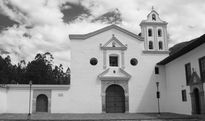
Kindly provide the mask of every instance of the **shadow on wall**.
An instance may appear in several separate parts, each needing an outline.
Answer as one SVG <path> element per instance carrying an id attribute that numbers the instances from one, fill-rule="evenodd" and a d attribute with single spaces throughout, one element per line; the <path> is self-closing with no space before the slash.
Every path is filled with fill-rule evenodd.
<path id="1" fill-rule="evenodd" d="M 156 82 L 159 82 L 160 99 L 160 105 L 161 111 L 163 111 L 162 104 L 162 99 L 161 101 L 162 95 L 162 89 L 160 89 L 162 85 L 160 80 L 157 80 L 159 79 L 155 77 L 159 75 L 156 75 L 154 70 L 153 69 L 152 74 L 149 78 L 148 84 L 147 82 L 144 92 L 143 90 L 144 94 L 142 94 L 141 100 L 138 107 L 137 108 L 138 111 L 142 112 L 146 112 L 157 113 L 158 111 L 158 106 L 157 97 L 157 93 L 156 95 L 157 89 Z"/>

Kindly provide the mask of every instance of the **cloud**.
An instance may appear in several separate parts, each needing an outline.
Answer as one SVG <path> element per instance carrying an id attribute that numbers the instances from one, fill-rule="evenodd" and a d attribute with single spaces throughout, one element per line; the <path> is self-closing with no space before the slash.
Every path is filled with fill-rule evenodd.
<path id="1" fill-rule="evenodd" d="M 130 1 L 124 0 L 113 1 L 109 0 L 97 0 L 99 1 L 92 0 L 88 0 L 90 1 L 84 0 L 86 1 L 82 1 L 82 5 L 86 6 L 94 16 L 102 15 L 102 14 L 111 10 L 112 9 L 116 8 L 120 11 L 122 19 L 122 26 L 123 26 L 129 30 L 130 30 L 137 34 L 141 31 L 139 26 L 140 22 L 144 19 L 146 19 L 147 14 L 151 11 L 151 7 L 154 6 L 156 11 L 159 13 L 161 18 L 169 23 L 168 26 L 168 32 L 172 41 L 170 41 L 170 46 L 179 42 L 191 40 L 192 39 L 200 36 L 205 33 L 204 32 L 205 28 L 205 23 L 202 21 L 205 21 L 204 12 L 205 14 L 205 1 L 203 0 L 191 1 L 193 0 L 174 0 L 170 1 L 158 0 L 151 1 L 147 0 L 128 0 Z"/>
<path id="2" fill-rule="evenodd" d="M 26 1 L 22 0 L 18 0 L 6 1 L 0 1 L 1 9 L 3 10 L 2 14 L 6 15 L 12 20 L 16 21 L 21 24 L 18 26 L 14 25 L 8 28 L 0 34 L 0 39 L 3 41 L 0 41 L 0 45 L 4 50 L 9 52 L 12 60 L 16 63 L 23 59 L 29 61 L 33 59 L 37 53 L 41 53 L 50 52 L 56 53 L 64 51 L 69 53 L 70 46 L 69 48 L 68 29 L 68 25 L 63 22 L 63 14 L 60 10 L 60 6 L 66 1 L 61 1 L 49 0 L 51 1 L 43 0 L 30 0 Z M 69 54 L 63 58 L 65 60 L 70 60 Z M 59 58 L 56 58 L 57 62 L 56 64 L 59 64 L 60 60 L 58 55 Z M 69 65 L 64 65 L 67 66 Z"/>
<path id="3" fill-rule="evenodd" d="M 119 26 L 120 26 L 137 34 L 141 32 L 139 24 L 142 20 L 146 19 L 147 14 L 151 11 L 151 7 L 154 6 L 156 11 L 160 14 L 161 19 L 168 22 L 168 32 L 170 36 L 170 46 L 182 41 L 187 41 L 200 36 L 205 32 L 205 19 L 204 15 L 205 11 L 205 4 L 204 0 L 199 0 L 195 1 L 191 0 L 171 0 L 173 1 L 157 0 L 152 1 L 146 0 L 119 0 L 115 1 L 109 0 L 2 0 L 0 3 L 0 13 L 9 17 L 9 19 L 18 23 L 19 25 L 8 26 L 5 30 L 0 33 L 0 48 L 10 53 L 14 61 L 18 62 L 23 59 L 29 61 L 33 59 L 37 53 L 44 53 L 48 51 L 53 54 L 57 65 L 61 63 L 66 67 L 70 65 L 70 41 L 68 37 L 69 34 L 85 34 L 96 30 L 106 26 L 114 19 L 108 15 L 114 15 L 120 14 L 116 21 L 120 19 Z M 117 13 L 112 11 L 118 9 Z"/>

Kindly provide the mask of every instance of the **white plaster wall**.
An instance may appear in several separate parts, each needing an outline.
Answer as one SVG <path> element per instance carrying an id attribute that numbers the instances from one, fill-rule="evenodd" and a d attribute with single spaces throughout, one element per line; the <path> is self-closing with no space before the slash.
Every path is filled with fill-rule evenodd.
<path id="1" fill-rule="evenodd" d="M 7 109 L 7 101 L 6 88 L 0 88 L 0 113 L 5 113 Z"/>
<path id="2" fill-rule="evenodd" d="M 51 97 L 51 113 L 102 113 L 101 83 L 97 76 L 104 71 L 103 66 L 103 53 L 100 49 L 100 43 L 104 44 L 111 39 L 113 33 L 123 44 L 127 44 L 127 49 L 124 54 L 125 58 L 125 71 L 132 75 L 132 76 L 128 83 L 129 93 L 129 113 L 144 112 L 157 112 L 156 85 L 156 81 L 160 81 L 160 86 L 161 96 L 160 101 L 161 107 L 161 111 L 164 111 L 164 106 L 166 91 L 165 92 L 166 86 L 163 74 L 163 68 L 160 67 L 160 75 L 155 76 L 154 71 L 155 64 L 167 56 L 166 54 L 145 54 L 142 52 L 144 48 L 143 46 L 144 42 L 139 40 L 117 30 L 113 29 L 90 38 L 86 40 L 71 40 L 71 84 L 69 90 L 52 90 Z M 6 98 L 7 102 L 7 113 L 28 113 L 29 90 L 27 89 L 13 88 L 8 89 Z M 98 59 L 98 64 L 94 66 L 90 65 L 90 60 L 93 56 Z M 138 59 L 138 66 L 132 66 L 129 60 L 133 58 Z M 121 65 L 121 60 L 118 65 Z"/>
<path id="3" fill-rule="evenodd" d="M 7 113 L 28 113 L 29 111 L 29 89 L 20 89 L 10 88 L 9 90 L 8 88 L 7 95 Z M 32 103 L 31 105 L 31 112 L 32 110 Z M 31 97 L 33 97 L 32 94 Z"/>
<path id="4" fill-rule="evenodd" d="M 166 68 L 166 72 L 167 88 L 167 96 L 168 94 L 167 100 L 167 104 L 166 110 L 167 112 L 171 112 L 185 114 L 191 114 L 191 104 L 190 89 L 187 85 L 186 87 L 185 67 L 184 66 L 185 64 L 190 62 L 191 64 L 191 68 L 195 68 L 194 69 L 200 77 L 200 75 L 198 59 L 201 57 L 205 56 L 205 44 L 204 44 L 200 46 L 182 56 L 167 64 L 165 68 Z M 187 102 L 182 102 L 181 90 L 183 89 L 186 89 L 187 95 Z"/>
<path id="5" fill-rule="evenodd" d="M 65 99 L 62 98 L 61 103 L 65 105 L 63 110 L 60 106 L 55 108 L 56 111 L 64 112 L 64 111 L 68 112 L 77 113 L 102 113 L 101 90 L 101 82 L 97 78 L 98 75 L 104 71 L 103 66 L 103 53 L 100 49 L 100 43 L 104 44 L 111 39 L 113 33 L 115 37 L 120 40 L 123 44 L 127 44 L 128 49 L 125 52 L 125 71 L 132 75 L 131 79 L 129 81 L 129 112 L 133 113 L 138 112 L 157 112 L 156 86 L 156 82 L 154 74 L 154 70 L 155 64 L 167 56 L 166 54 L 145 54 L 142 52 L 144 48 L 144 42 L 132 37 L 115 29 L 111 29 L 111 30 L 101 33 L 86 40 L 72 40 L 71 43 L 71 87 L 69 91 L 64 93 Z M 95 66 L 91 66 L 89 62 L 92 57 L 98 58 L 98 64 Z M 137 66 L 133 66 L 129 63 L 131 58 L 137 58 L 139 62 Z M 160 87 L 160 91 L 166 88 L 161 88 L 164 84 L 162 78 L 158 78 L 163 83 Z M 163 102 L 160 103 L 164 106 Z M 163 99 L 165 96 L 162 96 Z"/>

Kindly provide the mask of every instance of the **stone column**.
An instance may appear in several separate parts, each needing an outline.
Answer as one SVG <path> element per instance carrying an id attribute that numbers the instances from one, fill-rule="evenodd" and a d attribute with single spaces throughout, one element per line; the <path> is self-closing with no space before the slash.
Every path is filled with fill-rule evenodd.
<path id="1" fill-rule="evenodd" d="M 124 51 L 121 51 L 121 60 L 122 66 L 121 64 L 123 70 L 125 68 L 124 59 Z"/>
<path id="2" fill-rule="evenodd" d="M 157 32 L 157 27 L 155 25 L 153 28 L 154 41 L 153 42 L 154 50 L 157 51 L 158 51 L 158 45 Z"/>
<path id="3" fill-rule="evenodd" d="M 106 113 L 106 108 L 105 101 L 106 103 L 105 97 L 105 93 L 103 93 L 101 94 L 102 98 L 102 113 Z"/>
<path id="4" fill-rule="evenodd" d="M 204 91 L 202 91 L 199 93 L 200 99 L 200 104 L 201 110 L 201 114 L 205 114 L 205 104 L 204 100 L 205 102 L 204 97 Z"/>
<path id="5" fill-rule="evenodd" d="M 129 113 L 129 97 L 128 93 L 125 93 L 125 113 Z"/>
<path id="6" fill-rule="evenodd" d="M 106 60 L 107 62 L 106 58 L 107 54 L 106 56 L 106 50 L 103 50 L 103 69 L 106 69 Z"/>
<path id="7" fill-rule="evenodd" d="M 190 94 L 191 98 L 192 110 L 192 114 L 196 114 L 195 99 L 194 94 L 192 91 Z"/>

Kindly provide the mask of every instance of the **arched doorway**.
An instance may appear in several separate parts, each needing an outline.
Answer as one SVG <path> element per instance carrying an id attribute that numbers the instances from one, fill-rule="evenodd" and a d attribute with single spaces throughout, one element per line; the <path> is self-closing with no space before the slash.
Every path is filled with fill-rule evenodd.
<path id="1" fill-rule="evenodd" d="M 41 94 L 37 96 L 36 101 L 36 112 L 48 112 L 48 99 L 46 95 L 42 94 Z"/>
<path id="2" fill-rule="evenodd" d="M 113 84 L 114 85 L 110 85 L 106 90 L 106 113 L 124 113 L 125 111 L 125 99 L 124 90 L 121 86 Z"/>
<path id="3" fill-rule="evenodd" d="M 195 88 L 193 92 L 194 94 L 195 108 L 195 110 L 196 114 L 200 114 L 201 113 L 200 104 L 200 97 L 198 88 Z"/>

